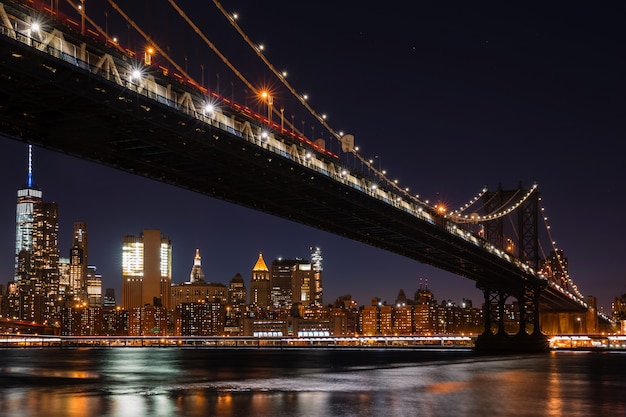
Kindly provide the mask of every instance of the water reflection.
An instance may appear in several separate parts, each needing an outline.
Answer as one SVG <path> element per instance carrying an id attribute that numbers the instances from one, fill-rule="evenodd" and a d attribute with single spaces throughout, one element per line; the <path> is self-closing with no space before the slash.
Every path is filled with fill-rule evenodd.
<path id="1" fill-rule="evenodd" d="M 473 352 L 371 351 L 338 352 L 334 351 L 234 351 L 163 349 L 120 349 L 102 350 L 2 350 L 3 365 L 0 369 L 0 408 L 3 416 L 207 416 L 405 416 L 474 416 L 478 415 L 549 416 L 626 415 L 626 399 L 622 396 L 626 385 L 626 354 L 576 354 L 569 352 L 512 357 L 482 356 Z"/>

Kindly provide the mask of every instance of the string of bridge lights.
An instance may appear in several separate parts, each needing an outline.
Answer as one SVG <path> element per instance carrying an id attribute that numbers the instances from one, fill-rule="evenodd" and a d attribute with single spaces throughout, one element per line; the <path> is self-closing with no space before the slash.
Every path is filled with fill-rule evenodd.
<path id="1" fill-rule="evenodd" d="M 461 207 L 458 209 L 450 213 L 452 215 L 459 215 L 481 199 L 488 190 L 489 189 L 485 186 L 480 192 Z"/>
<path id="2" fill-rule="evenodd" d="M 461 215 L 460 214 L 464 209 L 450 212 L 446 217 L 448 217 L 458 223 L 467 223 L 494 220 L 505 216 L 516 210 L 519 207 L 530 197 L 537 188 L 537 184 L 535 182 L 531 187 L 515 204 L 508 206 L 510 202 L 517 194 L 516 192 L 512 197 L 493 212 L 485 215 L 479 215 L 476 213 Z M 487 192 L 486 187 L 475 197 L 462 207 L 468 207 L 475 203 L 475 202 Z M 505 209 L 502 207 L 508 207 Z"/>
<path id="3" fill-rule="evenodd" d="M 543 220 L 547 231 L 548 237 L 550 241 L 556 258 L 558 262 L 560 268 L 564 273 L 567 281 L 570 286 L 574 292 L 580 299 L 584 299 L 584 296 L 579 291 L 577 286 L 570 277 L 568 269 L 564 266 L 563 261 L 560 254 L 555 241 L 552 236 L 550 224 L 548 222 L 548 218 L 545 214 L 545 208 L 540 203 L 540 209 Z M 539 197 L 540 202 L 542 197 Z"/>

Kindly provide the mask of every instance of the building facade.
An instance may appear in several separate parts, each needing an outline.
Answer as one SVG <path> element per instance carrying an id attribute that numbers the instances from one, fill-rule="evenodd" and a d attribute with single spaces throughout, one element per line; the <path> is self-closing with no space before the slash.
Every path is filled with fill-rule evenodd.
<path id="1" fill-rule="evenodd" d="M 122 261 L 122 303 L 124 308 L 129 310 L 147 305 L 168 308 L 172 308 L 171 293 L 172 244 L 169 238 L 163 236 L 159 230 L 144 230 L 139 236 L 128 235 L 123 238 Z"/>

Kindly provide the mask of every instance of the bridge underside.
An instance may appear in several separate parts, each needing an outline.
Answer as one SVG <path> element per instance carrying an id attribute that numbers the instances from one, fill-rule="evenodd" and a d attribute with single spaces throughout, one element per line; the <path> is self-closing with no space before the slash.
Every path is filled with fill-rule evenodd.
<path id="1" fill-rule="evenodd" d="M 122 87 L 121 86 L 0 35 L 0 133 L 12 138 L 132 173 L 314 227 L 389 251 L 476 281 L 481 286 L 513 293 L 539 285 L 535 276 L 522 274 L 515 266 L 447 231 L 440 225 L 417 220 L 414 216 L 287 158 L 281 158 L 274 153 Z M 549 288 L 543 288 L 540 298 L 541 307 L 553 311 L 569 311 L 581 309 L 580 305 Z"/>

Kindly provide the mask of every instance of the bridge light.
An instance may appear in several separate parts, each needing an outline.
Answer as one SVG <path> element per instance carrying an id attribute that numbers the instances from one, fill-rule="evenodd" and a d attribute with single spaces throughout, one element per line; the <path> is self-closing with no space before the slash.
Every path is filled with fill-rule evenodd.
<path id="1" fill-rule="evenodd" d="M 37 22 L 33 22 L 31 25 L 31 31 L 36 32 L 38 32 L 39 31 L 41 27 L 39 23 Z"/>
<path id="2" fill-rule="evenodd" d="M 283 78 L 286 78 L 287 76 L 287 71 L 282 71 L 282 73 L 281 73 Z"/>
<path id="3" fill-rule="evenodd" d="M 303 100 L 308 100 L 308 96 L 309 95 L 305 94 L 302 96 Z"/>
<path id="4" fill-rule="evenodd" d="M 140 79 L 141 77 L 141 71 L 138 69 L 133 69 L 131 73 L 131 80 L 134 79 Z"/>
<path id="5" fill-rule="evenodd" d="M 207 114 L 211 115 L 214 111 L 214 106 L 211 104 L 206 104 L 204 108 L 205 115 Z"/>
<path id="6" fill-rule="evenodd" d="M 153 55 L 155 51 L 153 47 L 152 46 L 148 46 L 145 51 L 144 55 L 144 59 L 145 65 L 151 65 L 151 63 L 152 55 Z"/>
<path id="7" fill-rule="evenodd" d="M 233 20 L 237 20 L 238 19 L 238 15 L 237 13 L 233 13 L 231 16 L 231 17 Z"/>

